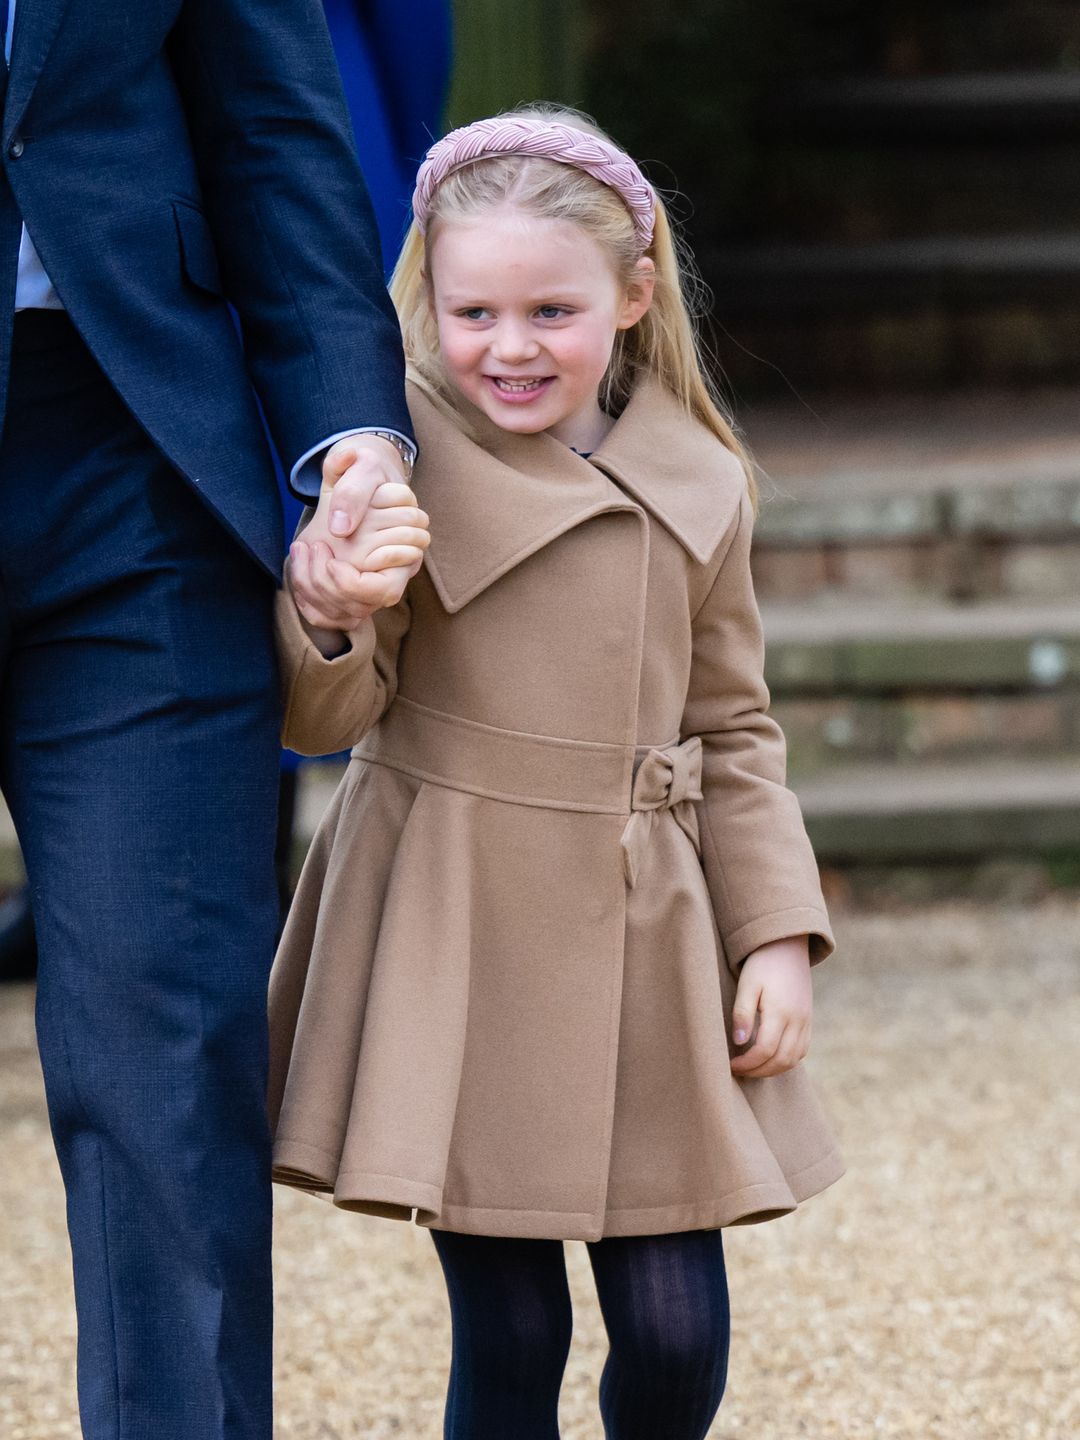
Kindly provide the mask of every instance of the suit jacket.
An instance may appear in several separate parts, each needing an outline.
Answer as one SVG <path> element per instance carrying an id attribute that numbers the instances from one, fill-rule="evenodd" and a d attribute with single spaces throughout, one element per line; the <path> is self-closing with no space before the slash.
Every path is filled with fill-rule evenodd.
<path id="1" fill-rule="evenodd" d="M 0 183 L 0 300 L 9 316 L 15 276 L 11 237 L 21 215 L 65 307 L 100 365 L 152 439 L 254 556 L 276 574 L 282 551 L 280 508 L 252 384 L 264 406 L 273 439 L 287 464 L 334 432 L 370 423 L 410 433 L 398 327 L 384 287 L 378 241 L 319 0 L 25 0 L 18 6 L 0 138 L 4 183 Z M 11 329 L 1 324 L 0 383 L 6 388 Z M 230 319 L 226 296 L 241 317 L 243 348 Z"/>
<path id="2" fill-rule="evenodd" d="M 749 577 L 751 509 L 740 462 L 655 382 L 642 384 L 590 462 L 546 434 L 511 435 L 473 411 L 470 437 L 418 390 L 411 397 L 422 452 L 413 483 L 432 520 L 432 546 L 404 601 L 354 632 L 350 651 L 326 661 L 306 637 L 287 592 L 278 594 L 286 739 L 317 751 L 357 742 L 353 760 L 310 849 L 270 983 L 271 1105 L 278 1179 L 332 1194 L 338 1204 L 464 1232 L 567 1239 L 705 1228 L 777 1215 L 829 1184 L 842 1168 L 803 1066 L 771 1079 L 735 1079 L 727 1043 L 739 964 L 762 943 L 806 932 L 817 960 L 833 945 L 816 869 L 795 797 L 784 785 L 784 738 L 767 712 L 761 630 Z"/>

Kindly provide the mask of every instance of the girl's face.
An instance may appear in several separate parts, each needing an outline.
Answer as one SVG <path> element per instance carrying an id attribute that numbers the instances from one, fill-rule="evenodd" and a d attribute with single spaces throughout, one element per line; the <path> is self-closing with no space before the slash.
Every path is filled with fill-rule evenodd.
<path id="1" fill-rule="evenodd" d="M 446 374 L 456 389 L 501 428 L 519 433 L 547 432 L 583 451 L 598 446 L 611 424 L 598 405 L 598 388 L 606 370 L 617 331 L 631 327 L 647 311 L 653 291 L 653 261 L 643 258 L 629 292 L 617 279 L 610 258 L 590 235 L 571 221 L 538 218 L 508 206 L 467 222 L 442 223 L 431 249 L 431 297 Z"/>

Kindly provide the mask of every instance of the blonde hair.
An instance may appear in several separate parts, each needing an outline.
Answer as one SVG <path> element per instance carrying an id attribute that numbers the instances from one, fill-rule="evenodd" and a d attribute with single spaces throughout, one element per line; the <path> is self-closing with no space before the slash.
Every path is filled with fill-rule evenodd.
<path id="1" fill-rule="evenodd" d="M 441 364 L 436 320 L 431 307 L 429 283 L 431 246 L 440 224 L 467 219 L 508 202 L 534 216 L 567 220 L 582 227 L 610 256 L 617 275 L 628 288 L 633 282 L 642 252 L 629 209 L 616 191 L 578 168 L 551 159 L 513 155 L 485 156 L 450 173 L 433 194 L 424 234 L 412 222 L 389 286 L 399 316 L 410 378 L 456 412 L 455 395 Z M 723 408 L 705 362 L 706 350 L 693 315 L 705 292 L 688 250 L 676 236 L 662 198 L 657 194 L 654 239 L 645 254 L 655 262 L 655 287 L 651 306 L 630 329 L 618 331 L 598 399 L 607 414 L 619 416 L 641 374 L 652 375 L 742 463 L 754 505 L 757 493 L 751 461 Z M 605 133 L 581 112 L 559 106 L 534 105 L 509 113 L 550 120 L 601 136 Z"/>

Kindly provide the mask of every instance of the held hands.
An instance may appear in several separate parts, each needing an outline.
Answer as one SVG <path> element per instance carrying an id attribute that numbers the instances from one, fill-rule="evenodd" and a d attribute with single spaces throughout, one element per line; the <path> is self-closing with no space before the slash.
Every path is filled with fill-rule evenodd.
<path id="1" fill-rule="evenodd" d="M 290 550 L 289 583 L 300 614 L 310 629 L 338 633 L 353 630 L 376 609 L 397 604 L 409 579 L 418 571 L 430 539 L 427 514 L 419 509 L 414 492 L 402 482 L 401 460 L 393 446 L 379 438 L 361 434 L 336 443 L 327 453 L 323 463 L 323 483 L 316 512 Z"/>
<path id="2" fill-rule="evenodd" d="M 812 1012 L 812 992 L 807 939 L 806 935 L 772 942 L 758 948 L 747 957 L 741 968 L 732 1017 L 734 1052 L 731 1062 L 732 1073 L 741 1078 L 761 1078 L 782 1074 L 795 1066 L 808 1054 Z"/>

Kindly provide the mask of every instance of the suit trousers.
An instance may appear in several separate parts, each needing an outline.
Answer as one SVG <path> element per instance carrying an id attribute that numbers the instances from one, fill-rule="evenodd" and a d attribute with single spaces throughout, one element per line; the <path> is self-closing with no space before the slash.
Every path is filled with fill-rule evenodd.
<path id="1" fill-rule="evenodd" d="M 16 317 L 12 373 L 0 450 L 0 778 L 24 851 L 40 950 L 37 1027 L 51 1125 L 66 1189 L 78 1318 L 78 1391 L 85 1440 L 271 1440 L 271 1211 L 266 1086 L 265 992 L 278 918 L 273 859 L 278 767 L 278 697 L 271 622 L 273 581 L 252 561 L 139 428 L 62 312 L 26 312 Z"/>

